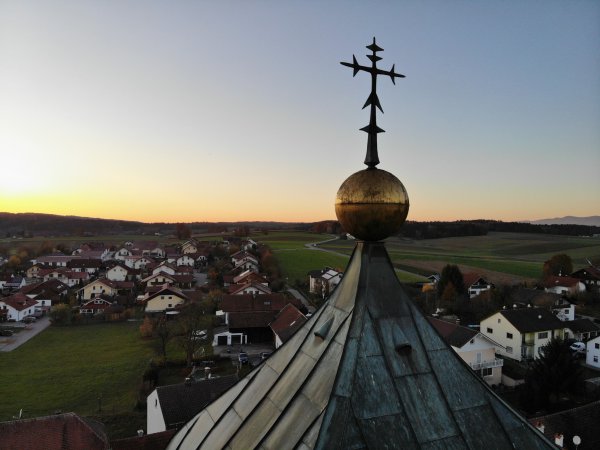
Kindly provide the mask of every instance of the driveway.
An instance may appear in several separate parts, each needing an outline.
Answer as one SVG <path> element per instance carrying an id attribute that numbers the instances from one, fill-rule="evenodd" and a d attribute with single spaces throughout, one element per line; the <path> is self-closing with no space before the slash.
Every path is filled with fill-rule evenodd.
<path id="1" fill-rule="evenodd" d="M 15 349 L 45 329 L 50 325 L 50 321 L 48 317 L 42 317 L 34 323 L 24 326 L 21 331 L 10 337 L 0 337 L 0 352 L 9 352 Z"/>
<path id="2" fill-rule="evenodd" d="M 291 293 L 296 299 L 300 300 L 307 309 L 308 313 L 314 313 L 316 309 L 313 305 L 310 304 L 308 300 L 304 297 L 302 293 L 295 289 L 290 287 L 287 287 L 287 291 Z"/>

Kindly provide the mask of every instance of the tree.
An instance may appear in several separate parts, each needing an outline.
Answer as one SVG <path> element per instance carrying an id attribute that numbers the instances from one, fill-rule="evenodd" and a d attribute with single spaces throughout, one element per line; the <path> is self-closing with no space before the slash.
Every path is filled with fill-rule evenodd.
<path id="1" fill-rule="evenodd" d="M 457 295 L 465 293 L 466 291 L 464 284 L 463 276 L 458 266 L 454 265 L 446 265 L 442 270 L 439 281 L 437 287 L 438 295 L 442 297 L 444 293 L 448 284 L 452 284 Z"/>
<path id="2" fill-rule="evenodd" d="M 167 356 L 167 346 L 168 342 L 172 339 L 174 334 L 173 323 L 168 321 L 167 321 L 165 317 L 161 317 L 155 324 L 154 329 L 155 334 L 158 339 L 159 348 L 161 354 L 166 362 Z"/>
<path id="3" fill-rule="evenodd" d="M 64 304 L 60 303 L 62 304 L 55 305 L 50 312 L 50 318 L 53 324 L 58 325 L 69 325 L 72 320 L 72 312 L 71 308 L 68 304 Z"/>
<path id="4" fill-rule="evenodd" d="M 572 262 L 571 257 L 566 254 L 558 254 L 553 256 L 548 260 L 544 262 L 543 269 L 543 274 L 544 278 L 551 276 L 566 275 L 573 273 L 573 266 Z"/>
<path id="5" fill-rule="evenodd" d="M 522 401 L 530 411 L 551 407 L 558 402 L 560 398 L 566 394 L 579 392 L 583 384 L 582 370 L 565 341 L 559 338 L 554 338 L 539 350 L 539 357 L 532 362 L 526 375 Z"/>
<path id="6" fill-rule="evenodd" d="M 175 231 L 176 233 L 177 239 L 181 240 L 185 239 L 189 239 L 191 236 L 191 230 L 186 224 L 182 223 L 178 223 L 177 222 Z"/>
<path id="7" fill-rule="evenodd" d="M 178 340 L 179 344 L 186 354 L 186 359 L 188 366 L 191 366 L 194 356 L 202 347 L 206 341 L 199 339 L 195 332 L 203 329 L 207 329 L 211 327 L 211 317 L 203 315 L 200 306 L 195 304 L 191 304 L 180 313 L 178 320 Z"/>

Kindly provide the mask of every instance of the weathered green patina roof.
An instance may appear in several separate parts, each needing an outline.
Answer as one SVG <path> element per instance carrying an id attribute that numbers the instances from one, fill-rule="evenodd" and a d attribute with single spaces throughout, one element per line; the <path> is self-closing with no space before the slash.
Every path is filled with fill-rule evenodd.
<path id="1" fill-rule="evenodd" d="M 172 440 L 168 449 L 322 449 L 552 449 L 556 447 L 495 395 L 446 344 L 404 293 L 382 243 L 358 242 L 343 279 L 329 299 L 302 328 L 267 360 L 184 426 Z"/>

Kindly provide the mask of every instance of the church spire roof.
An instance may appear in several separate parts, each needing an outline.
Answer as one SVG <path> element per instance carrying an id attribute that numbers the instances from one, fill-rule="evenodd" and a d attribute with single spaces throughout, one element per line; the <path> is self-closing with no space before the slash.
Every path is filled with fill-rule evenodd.
<path id="1" fill-rule="evenodd" d="M 324 305 L 282 346 L 263 363 L 218 399 L 204 409 L 178 432 L 169 445 L 169 450 L 208 449 L 297 449 L 301 450 L 362 449 L 549 449 L 556 448 L 488 388 L 442 339 L 404 292 L 381 240 L 395 232 L 404 220 L 408 211 L 408 198 L 400 181 L 388 173 L 371 166 L 347 179 L 338 192 L 336 211 L 344 228 L 359 238 L 343 278 Z M 373 51 L 373 70 L 378 48 L 374 40 L 369 49 Z M 355 65 L 355 72 L 363 67 Z"/>

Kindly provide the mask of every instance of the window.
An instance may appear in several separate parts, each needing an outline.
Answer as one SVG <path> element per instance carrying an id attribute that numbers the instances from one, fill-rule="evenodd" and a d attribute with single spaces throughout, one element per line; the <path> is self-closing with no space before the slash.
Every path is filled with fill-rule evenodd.
<path id="1" fill-rule="evenodd" d="M 491 334 L 493 333 L 493 329 L 488 327 L 487 329 L 487 333 Z"/>
<path id="2" fill-rule="evenodd" d="M 507 340 L 508 339 L 513 339 L 513 334 L 511 333 L 506 333 Z"/>
<path id="3" fill-rule="evenodd" d="M 548 332 L 542 332 L 538 333 L 538 339 L 544 339 L 548 338 Z"/>
<path id="4" fill-rule="evenodd" d="M 484 368 L 483 370 L 482 368 L 480 372 L 482 377 L 491 376 L 492 374 L 492 368 Z"/>
<path id="5" fill-rule="evenodd" d="M 498 318 L 497 321 L 499 323 L 501 323 L 501 318 Z"/>
<path id="6" fill-rule="evenodd" d="M 506 352 L 512 354 L 513 352 L 513 348 L 511 346 L 507 346 L 506 348 Z"/>
<path id="7" fill-rule="evenodd" d="M 600 349 L 600 343 L 595 343 L 595 349 Z"/>
<path id="8" fill-rule="evenodd" d="M 599 358 L 597 355 L 593 357 L 593 361 L 597 363 L 599 359 Z"/>

